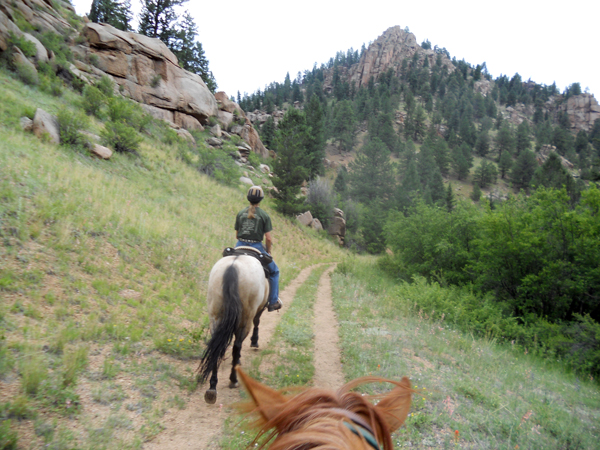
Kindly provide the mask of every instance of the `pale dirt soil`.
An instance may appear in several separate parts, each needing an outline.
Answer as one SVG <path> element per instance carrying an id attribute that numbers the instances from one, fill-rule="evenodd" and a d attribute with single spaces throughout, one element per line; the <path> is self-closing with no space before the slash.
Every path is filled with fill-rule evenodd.
<path id="1" fill-rule="evenodd" d="M 231 368 L 230 357 L 222 363 L 219 373 L 218 398 L 214 405 L 207 405 L 204 401 L 205 386 L 196 390 L 187 400 L 186 408 L 182 410 L 172 409 L 159 421 L 165 428 L 157 437 L 142 446 L 146 450 L 177 450 L 181 449 L 200 450 L 218 450 L 224 422 L 231 415 L 233 405 L 241 400 L 240 389 L 228 389 L 228 379 Z M 331 295 L 330 272 L 335 268 L 333 266 L 321 276 L 315 307 L 316 312 L 314 325 L 315 339 L 315 386 L 330 388 L 337 388 L 345 383 L 341 370 L 341 359 L 338 345 L 337 322 L 333 309 Z M 280 313 L 265 313 L 261 316 L 259 344 L 262 349 L 267 348 L 270 340 L 281 317 Z M 292 302 L 297 289 L 303 284 L 310 274 L 312 266 L 301 272 L 280 295 L 284 306 L 279 312 L 284 314 L 286 309 Z M 251 349 L 246 341 L 242 350 L 242 363 L 250 360 L 253 352 L 260 351 L 256 349 Z"/>

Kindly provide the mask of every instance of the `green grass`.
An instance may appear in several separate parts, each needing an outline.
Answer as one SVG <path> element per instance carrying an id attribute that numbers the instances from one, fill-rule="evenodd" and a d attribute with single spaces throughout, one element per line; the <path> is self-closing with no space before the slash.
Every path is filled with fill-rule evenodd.
<path id="1" fill-rule="evenodd" d="M 397 446 L 448 448 L 454 447 L 457 429 L 459 447 L 484 449 L 541 448 L 596 448 L 599 433 L 600 395 L 597 384 L 564 372 L 559 363 L 549 363 L 491 340 L 481 339 L 457 331 L 442 319 L 433 320 L 422 311 L 414 308 L 414 296 L 398 297 L 390 282 L 378 276 L 373 265 L 355 260 L 345 264 L 332 277 L 334 302 L 341 325 L 341 343 L 345 376 L 350 379 L 369 373 L 393 379 L 409 376 L 418 394 L 414 396 L 410 415 L 405 426 L 393 436 Z"/>
<path id="2" fill-rule="evenodd" d="M 275 388 L 280 388 L 292 386 L 302 386 L 310 384 L 314 373 L 313 355 L 314 351 L 314 338 L 312 326 L 314 314 L 314 305 L 316 298 L 319 281 L 327 266 L 323 265 L 313 268 L 307 280 L 298 289 L 294 299 L 279 323 L 270 342 L 270 348 L 276 350 L 269 350 L 265 352 L 268 356 L 270 362 L 274 364 L 273 370 L 267 373 L 260 372 L 251 374 L 258 377 L 269 386 Z"/>
<path id="3" fill-rule="evenodd" d="M 51 430 L 21 444 L 35 447 L 41 439 L 57 448 L 85 448 L 106 437 L 84 429 L 70 435 L 70 419 L 81 416 L 81 424 L 91 419 L 76 392 L 83 382 L 103 408 L 122 406 L 131 415 L 143 410 L 141 421 L 135 431 L 118 428 L 110 437 L 122 447 L 136 446 L 160 432 L 160 417 L 169 408 L 179 408 L 195 385 L 192 372 L 203 350 L 208 321 L 205 310 L 206 285 L 210 268 L 220 257 L 223 248 L 234 243 L 234 216 L 246 203 L 244 186 L 227 187 L 200 173 L 180 158 L 181 141 L 174 139 L 167 143 L 165 128 L 151 122 L 148 133 L 158 133 L 155 137 L 143 134 L 138 156 L 116 154 L 108 161 L 95 160 L 83 151 L 44 142 L 20 130 L 19 117 L 32 115 L 38 106 L 53 114 L 66 108 L 77 114 L 82 96 L 66 88 L 60 98 L 24 85 L 0 67 L 0 197 L 0 316 L 0 382 L 15 387 L 16 394 L 0 395 L 0 402 L 13 404 L 18 396 L 26 395 L 28 406 L 42 417 L 53 417 L 57 422 Z M 305 267 L 316 262 L 339 260 L 342 251 L 331 242 L 300 226 L 295 220 L 278 216 L 269 198 L 263 205 L 274 221 L 273 253 L 280 268 L 282 290 Z M 122 397 L 150 393 L 146 385 L 171 392 L 171 400 L 145 394 L 135 401 Z M 91 117 L 89 130 L 98 134 L 103 122 Z M 115 387 L 100 395 L 104 383 L 115 383 Z M 9 429 L 21 436 L 22 430 L 13 422 Z M 133 378 L 132 386 L 123 385 L 122 376 Z"/>

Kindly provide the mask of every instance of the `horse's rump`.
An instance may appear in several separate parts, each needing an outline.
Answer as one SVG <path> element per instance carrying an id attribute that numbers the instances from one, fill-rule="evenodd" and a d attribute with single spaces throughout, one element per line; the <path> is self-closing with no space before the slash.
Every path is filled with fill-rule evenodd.
<path id="1" fill-rule="evenodd" d="M 198 369 L 198 382 L 203 383 L 212 372 L 214 380 L 210 382 L 216 386 L 216 373 L 220 363 L 223 359 L 227 349 L 234 337 L 238 347 L 237 357 L 234 353 L 234 363 L 239 363 L 239 350 L 242 342 L 246 337 L 253 326 L 253 321 L 260 316 L 259 312 L 266 305 L 268 294 L 268 282 L 265 278 L 261 263 L 256 258 L 246 255 L 221 258 L 213 267 L 209 275 L 207 299 L 207 306 L 210 322 L 211 337 L 208 343 Z"/>

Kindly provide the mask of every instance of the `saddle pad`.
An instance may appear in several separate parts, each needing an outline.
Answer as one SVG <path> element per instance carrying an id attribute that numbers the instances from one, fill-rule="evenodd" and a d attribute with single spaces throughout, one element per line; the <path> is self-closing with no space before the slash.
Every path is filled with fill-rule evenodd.
<path id="1" fill-rule="evenodd" d="M 224 249 L 223 254 L 224 257 L 231 256 L 235 256 L 246 255 L 251 256 L 257 258 L 261 262 L 262 266 L 266 269 L 269 264 L 274 260 L 269 254 L 263 253 L 259 250 L 252 247 L 246 246 L 240 246 L 235 248 L 227 247 Z"/>

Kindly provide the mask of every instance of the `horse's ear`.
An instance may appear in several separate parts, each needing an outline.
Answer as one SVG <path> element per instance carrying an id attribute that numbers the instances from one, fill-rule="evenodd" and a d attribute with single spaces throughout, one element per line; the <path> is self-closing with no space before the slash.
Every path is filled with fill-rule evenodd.
<path id="1" fill-rule="evenodd" d="M 382 411 L 390 432 L 393 432 L 397 429 L 404 423 L 410 408 L 413 390 L 409 380 L 407 377 L 403 377 L 399 384 L 381 400 L 381 401 L 374 407 Z"/>
<path id="2" fill-rule="evenodd" d="M 243 372 L 244 371 L 237 365 L 236 370 L 241 380 L 263 418 L 267 422 L 281 411 L 282 404 L 286 402 L 286 398 L 281 394 L 275 390 L 268 387 L 253 379 Z"/>

